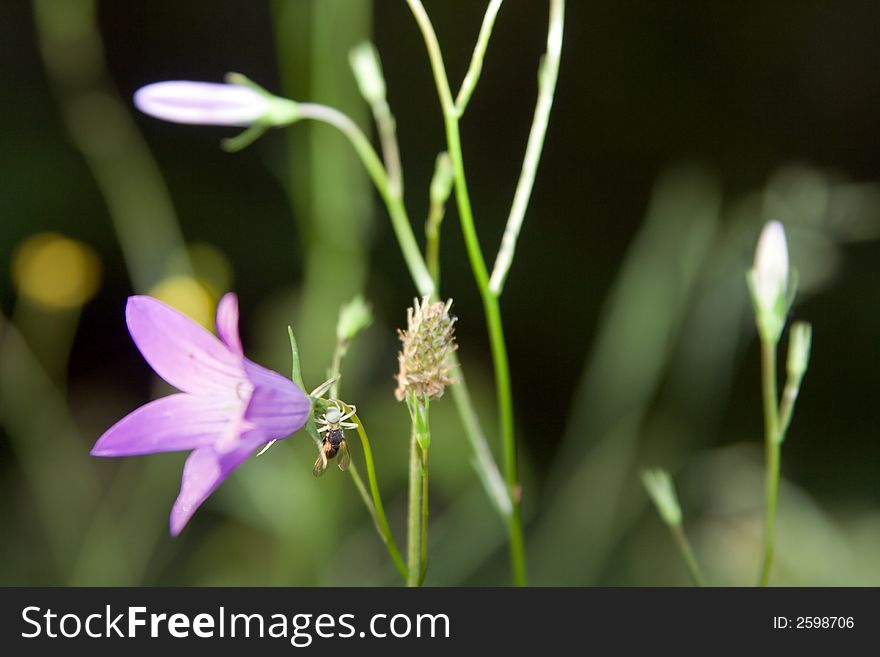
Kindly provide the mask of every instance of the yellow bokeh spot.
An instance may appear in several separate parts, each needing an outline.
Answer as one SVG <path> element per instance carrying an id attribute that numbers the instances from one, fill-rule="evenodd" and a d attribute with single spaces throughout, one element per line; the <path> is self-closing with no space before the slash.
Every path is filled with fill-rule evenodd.
<path id="1" fill-rule="evenodd" d="M 99 288 L 101 267 L 96 252 L 86 244 L 56 233 L 40 233 L 30 237 L 20 244 L 13 255 L 12 264 L 12 278 L 19 294 L 31 301 L 50 309 L 61 310 L 79 307 L 91 298 Z"/>
<path id="2" fill-rule="evenodd" d="M 205 286 L 196 279 L 188 276 L 176 275 L 165 278 L 157 284 L 149 291 L 149 295 L 158 299 L 178 310 L 210 330 L 213 330 L 215 305 L 214 299 Z"/>
<path id="3" fill-rule="evenodd" d="M 213 296 L 217 298 L 225 292 L 231 289 L 233 274 L 232 266 L 229 260 L 222 251 L 215 246 L 207 243 L 197 243 L 189 245 L 169 260 L 167 272 L 171 275 L 191 273 L 205 286 Z"/>

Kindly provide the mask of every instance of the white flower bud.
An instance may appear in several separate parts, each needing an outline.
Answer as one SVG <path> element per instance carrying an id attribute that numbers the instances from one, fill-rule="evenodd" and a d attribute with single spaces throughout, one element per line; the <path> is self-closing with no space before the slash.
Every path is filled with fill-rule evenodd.
<path id="1" fill-rule="evenodd" d="M 770 312 L 777 308 L 780 298 L 784 300 L 786 295 L 789 275 L 789 261 L 786 237 L 783 225 L 777 221 L 770 221 L 764 226 L 756 248 L 753 270 L 753 287 L 757 305 L 766 312 Z"/>
<path id="2" fill-rule="evenodd" d="M 785 232 L 782 224 L 776 220 L 766 224 L 760 236 L 756 250 L 754 264 L 747 277 L 754 307 L 757 327 L 762 341 L 777 345 L 783 329 L 790 304 L 789 281 L 789 260 Z"/>

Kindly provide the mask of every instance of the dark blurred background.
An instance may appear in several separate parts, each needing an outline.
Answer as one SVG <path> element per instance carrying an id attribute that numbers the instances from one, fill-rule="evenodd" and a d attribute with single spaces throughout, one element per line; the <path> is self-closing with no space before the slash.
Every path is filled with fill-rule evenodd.
<path id="1" fill-rule="evenodd" d="M 166 519 L 179 484 L 180 453 L 100 462 L 86 454 L 107 426 L 154 395 L 165 394 L 129 339 L 122 314 L 126 297 L 135 292 L 156 294 L 208 324 L 218 295 L 232 288 L 240 295 L 245 349 L 258 362 L 288 373 L 287 323 L 298 332 L 308 386 L 322 382 L 331 358 L 338 307 L 362 290 L 377 316 L 346 360 L 341 396 L 356 405 L 372 436 L 382 490 L 399 544 L 404 540 L 408 413 L 393 397 L 397 336 L 414 293 L 383 208 L 345 140 L 325 126 L 300 124 L 270 133 L 240 154 L 223 153 L 218 141 L 236 130 L 167 124 L 134 112 L 129 99 L 138 86 L 165 79 L 221 80 L 226 71 L 240 71 L 275 93 L 340 106 L 367 130 L 371 122 L 348 67 L 348 49 L 371 38 L 381 55 L 404 162 L 407 206 L 420 240 L 435 156 L 445 147 L 441 116 L 422 39 L 404 2 L 353 0 L 87 2 L 44 0 L 0 4 L 0 50 L 6 63 L 0 82 L 0 309 L 0 580 L 5 584 L 387 584 L 396 578 L 352 484 L 338 472 L 312 479 L 313 444 L 303 433 L 243 466 L 206 504 L 179 539 L 168 538 Z M 880 585 L 880 412 L 876 403 L 880 210 L 880 4 L 870 1 L 632 2 L 568 2 L 558 90 L 537 181 L 502 304 L 513 372 L 531 581 L 537 584 L 669 585 L 687 583 L 686 572 L 638 483 L 640 467 L 661 464 L 675 475 L 689 532 L 712 583 L 753 584 L 760 550 L 763 473 L 758 355 L 744 276 L 762 223 L 783 220 L 802 287 L 793 315 L 814 323 L 814 354 L 783 454 L 779 550 L 773 583 L 803 585 Z M 466 165 L 483 251 L 493 259 L 510 204 L 534 107 L 537 65 L 546 41 L 547 3 L 508 1 L 499 13 L 481 80 L 462 124 Z M 506 584 L 505 530 L 482 493 L 451 399 L 437 404 L 433 443 L 431 553 L 427 585 Z M 491 365 L 479 298 L 467 263 L 454 206 L 442 226 L 443 295 L 455 298 L 461 359 L 497 455 Z M 465 73 L 486 2 L 427 0 L 454 89 Z"/>

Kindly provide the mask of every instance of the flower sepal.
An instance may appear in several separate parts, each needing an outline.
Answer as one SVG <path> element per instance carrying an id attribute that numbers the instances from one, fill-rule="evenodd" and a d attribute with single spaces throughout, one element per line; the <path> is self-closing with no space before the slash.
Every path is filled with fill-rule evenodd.
<path id="1" fill-rule="evenodd" d="M 792 269 L 786 289 L 778 295 L 773 303 L 769 305 L 764 305 L 761 298 L 756 291 L 755 282 L 755 270 L 751 269 L 746 272 L 747 282 L 754 310 L 757 329 L 761 340 L 775 345 L 780 341 L 785 324 L 796 296 L 798 276 L 796 270 Z"/>
<path id="2" fill-rule="evenodd" d="M 430 446 L 431 438 L 429 416 L 430 398 L 427 394 L 422 397 L 413 392 L 409 392 L 406 396 L 406 403 L 410 414 L 412 425 L 414 429 L 417 440 L 421 449 L 427 451 Z"/>

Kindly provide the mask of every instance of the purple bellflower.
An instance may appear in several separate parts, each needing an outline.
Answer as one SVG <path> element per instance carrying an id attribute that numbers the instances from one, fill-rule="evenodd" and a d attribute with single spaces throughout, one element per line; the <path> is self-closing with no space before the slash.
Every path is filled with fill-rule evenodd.
<path id="1" fill-rule="evenodd" d="M 145 359 L 160 377 L 183 392 L 158 399 L 137 409 L 119 421 L 100 437 L 91 451 L 92 456 L 111 457 L 142 455 L 160 452 L 192 450 L 184 465 L 180 492 L 170 514 L 170 533 L 177 536 L 198 508 L 229 474 L 264 444 L 288 436 L 303 427 L 310 413 L 310 399 L 296 384 L 277 373 L 264 368 L 244 357 L 238 329 L 239 314 L 237 296 L 225 294 L 218 305 L 216 323 L 219 339 L 192 320 L 161 302 L 148 296 L 130 296 L 126 309 L 126 320 L 131 337 Z"/>

